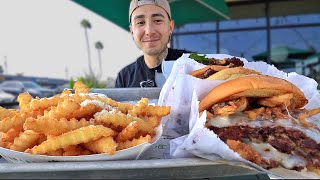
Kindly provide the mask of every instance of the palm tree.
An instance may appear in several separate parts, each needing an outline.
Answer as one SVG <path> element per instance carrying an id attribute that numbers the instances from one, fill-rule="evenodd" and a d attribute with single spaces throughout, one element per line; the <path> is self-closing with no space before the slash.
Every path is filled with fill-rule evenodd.
<path id="1" fill-rule="evenodd" d="M 84 28 L 86 41 L 87 46 L 88 60 L 89 73 L 92 79 L 93 78 L 94 80 L 94 76 L 91 64 L 91 57 L 90 48 L 88 34 L 87 30 L 90 29 L 91 29 L 91 25 L 89 21 L 85 19 L 83 19 L 80 24 L 82 24 L 80 25 Z"/>
<path id="2" fill-rule="evenodd" d="M 7 56 L 4 56 L 4 62 L 5 72 L 4 70 L 5 74 L 8 74 L 8 69 Z"/>
<path id="3" fill-rule="evenodd" d="M 103 42 L 97 41 L 95 44 L 95 48 L 96 48 L 98 53 L 99 67 L 99 72 L 98 77 L 101 78 L 102 74 L 102 62 L 101 55 L 101 51 L 104 47 L 102 43 Z"/>

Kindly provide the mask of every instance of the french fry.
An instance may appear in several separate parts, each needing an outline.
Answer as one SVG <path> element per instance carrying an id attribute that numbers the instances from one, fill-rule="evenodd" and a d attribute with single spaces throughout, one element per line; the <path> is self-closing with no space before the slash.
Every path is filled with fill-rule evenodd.
<path id="1" fill-rule="evenodd" d="M 95 125 L 91 125 L 89 126 L 83 127 L 66 133 L 49 139 L 37 146 L 35 146 L 31 149 L 27 149 L 26 152 L 33 154 L 46 154 L 47 152 L 54 151 L 61 148 L 65 148 L 71 145 L 75 145 L 92 141 L 104 136 L 111 136 L 115 133 L 112 129 L 99 125 L 93 126 Z"/>
<path id="2" fill-rule="evenodd" d="M 17 110 L 13 109 L 7 109 L 0 106 L 0 121 L 3 119 L 8 117 L 11 118 L 19 113 Z"/>
<path id="3" fill-rule="evenodd" d="M 48 135 L 52 135 L 56 136 L 79 128 L 91 125 L 93 125 L 96 123 L 93 121 L 87 121 L 86 119 L 82 119 L 78 120 L 73 118 L 73 119 L 68 120 L 65 118 L 58 119 L 60 120 L 48 118 L 44 116 L 37 119 L 33 118 L 29 118 L 25 121 L 24 125 L 24 129 L 27 130 L 32 130 L 36 132 L 41 133 Z"/>
<path id="4" fill-rule="evenodd" d="M 135 121 L 132 122 L 127 126 L 117 135 L 116 140 L 116 141 L 120 142 L 119 141 L 123 142 L 128 140 L 132 140 L 136 135 L 138 132 L 138 123 Z"/>
<path id="5" fill-rule="evenodd" d="M 109 155 L 112 155 L 116 153 L 116 149 L 118 145 L 114 139 L 110 136 L 108 137 L 102 137 L 96 140 L 88 142 L 83 144 L 86 148 L 95 153 L 105 153 Z"/>
<path id="6" fill-rule="evenodd" d="M 10 147 L 11 150 L 22 151 L 24 151 L 29 148 L 35 146 L 37 142 L 39 137 L 39 134 L 31 130 L 27 130 L 23 132 L 16 138 L 15 138 L 13 143 Z"/>
<path id="7" fill-rule="evenodd" d="M 62 149 L 58 149 L 54 151 L 47 152 L 46 155 L 51 156 L 63 156 L 63 153 L 66 152 Z"/>
<path id="8" fill-rule="evenodd" d="M 146 116 L 155 116 L 162 117 L 168 115 L 170 113 L 171 107 L 167 106 L 154 106 L 150 105 L 148 106 L 144 109 L 144 111 Z"/>
<path id="9" fill-rule="evenodd" d="M 112 106 L 113 107 L 118 107 L 118 104 L 120 104 L 116 101 L 110 98 L 106 97 L 107 98 L 103 98 L 103 102 L 107 104 L 108 105 Z"/>
<path id="10" fill-rule="evenodd" d="M 44 111 L 47 109 L 40 109 L 32 111 L 24 112 L 26 115 L 26 117 L 32 117 L 37 118 L 35 117 L 43 116 L 44 115 Z"/>
<path id="11" fill-rule="evenodd" d="M 63 102 L 59 102 L 57 106 L 52 107 L 51 110 L 47 111 L 44 112 L 44 116 L 47 116 L 48 118 L 55 119 L 53 118 L 59 119 L 64 117 L 72 113 L 81 107 L 78 103 L 74 101 L 69 99 L 65 99 Z"/>
<path id="12" fill-rule="evenodd" d="M 94 104 L 88 103 L 86 105 L 82 106 L 78 109 L 73 112 L 72 113 L 65 116 L 66 119 L 70 119 L 72 118 L 79 119 L 84 118 L 89 116 L 89 117 L 93 116 L 93 114 L 102 110 L 102 108 L 101 107 Z"/>
<path id="13" fill-rule="evenodd" d="M 147 120 L 145 120 L 151 127 L 155 128 L 160 125 L 161 120 L 160 117 L 156 116 L 151 116 L 153 117 L 148 117 Z"/>
<path id="14" fill-rule="evenodd" d="M 13 117 L 9 117 L 5 118 L 1 121 L 0 122 L 0 131 L 5 133 L 9 131 L 9 129 L 14 128 L 12 127 L 16 127 L 23 126 L 23 125 L 25 121 L 28 116 L 25 114 L 18 114 Z"/>
<path id="15" fill-rule="evenodd" d="M 89 155 L 93 154 L 90 150 L 86 149 L 82 149 L 82 152 L 81 150 L 80 155 Z"/>
<path id="16" fill-rule="evenodd" d="M 13 142 L 16 137 L 18 137 L 21 132 L 22 132 L 23 128 L 20 126 L 16 127 L 14 127 L 9 129 L 7 133 L 5 133 L 2 135 L 2 139 L 0 139 L 4 142 Z"/>
<path id="17" fill-rule="evenodd" d="M 57 97 L 45 98 L 38 99 L 36 98 L 37 99 L 32 99 L 29 106 L 30 106 L 30 109 L 34 111 L 40 109 L 46 109 L 52 106 L 57 106 L 60 101 L 62 101 L 62 98 L 55 96 Z"/>
<path id="18" fill-rule="evenodd" d="M 133 109 L 133 106 L 135 105 L 131 104 L 127 104 L 118 102 L 110 98 L 106 97 L 105 99 L 104 97 L 102 101 L 106 104 L 109 105 L 118 109 L 118 111 L 123 112 L 121 113 L 127 114 L 129 110 Z"/>
<path id="19" fill-rule="evenodd" d="M 12 142 L 3 142 L 1 139 L 0 141 L 0 147 L 6 148 L 9 149 L 12 144 Z"/>
<path id="20" fill-rule="evenodd" d="M 32 98 L 32 97 L 29 93 L 25 92 L 26 93 L 20 93 L 17 98 L 18 104 L 19 102 L 19 107 L 22 112 L 27 112 L 29 108 L 29 103 L 31 102 Z"/>
<path id="21" fill-rule="evenodd" d="M 40 144 L 45 141 L 47 140 L 47 136 L 45 134 L 39 133 L 39 135 L 38 142 L 35 144 Z"/>
<path id="22" fill-rule="evenodd" d="M 121 112 L 126 114 L 128 111 L 132 109 L 134 105 L 132 104 L 127 104 L 118 102 L 108 97 L 103 97 L 105 98 L 101 98 L 101 101 L 108 105 L 113 106 L 111 107 L 116 107 L 120 112 L 121 110 Z"/>
<path id="23" fill-rule="evenodd" d="M 126 104 L 118 102 L 110 98 L 101 96 L 94 96 L 87 94 L 82 93 L 80 94 L 71 94 L 67 97 L 70 99 L 74 99 L 73 100 L 80 104 L 86 100 L 95 100 L 99 101 L 116 109 L 121 112 L 126 114 L 128 111 L 132 109 L 134 105 L 132 104 Z"/>
<path id="24" fill-rule="evenodd" d="M 89 93 L 89 88 L 84 84 L 80 81 L 76 81 L 73 88 L 74 88 L 75 92 L 75 94 L 85 93 Z"/>
<path id="25" fill-rule="evenodd" d="M 79 156 L 81 154 L 82 150 L 82 148 L 80 146 L 76 145 L 72 145 L 70 146 L 69 146 L 65 148 L 63 148 L 64 151 L 62 155 L 65 156 Z"/>
<path id="26" fill-rule="evenodd" d="M 139 131 L 146 132 L 144 133 L 151 134 L 155 134 L 154 128 L 148 124 L 148 123 L 141 119 L 140 118 L 129 115 L 124 114 L 120 112 L 117 113 L 105 111 L 101 111 L 101 112 L 97 114 L 96 113 L 94 117 L 97 122 L 108 124 L 111 124 L 115 126 L 119 126 L 123 128 L 124 128 L 134 121 L 137 121 Z"/>
<path id="27" fill-rule="evenodd" d="M 117 150 L 121 150 L 133 147 L 139 145 L 143 143 L 150 143 L 151 141 L 151 137 L 150 135 L 146 135 L 145 137 L 142 136 L 137 139 L 134 139 L 130 141 L 129 140 L 124 142 L 119 142 L 118 145 Z"/>
<path id="28" fill-rule="evenodd" d="M 133 105 L 131 104 L 118 103 L 117 106 L 118 110 L 123 113 L 126 114 L 127 114 L 127 112 L 133 108 Z"/>
<path id="29" fill-rule="evenodd" d="M 12 140 L 12 142 L 4 141 L 3 142 L 3 137 L 5 133 L 0 132 L 0 147 L 1 147 L 9 149 L 13 142 Z"/>
<path id="30" fill-rule="evenodd" d="M 138 101 L 136 106 L 132 106 L 134 107 L 132 109 L 128 111 L 128 115 L 129 114 L 132 116 L 137 116 L 142 115 L 143 111 L 144 113 L 144 107 L 145 109 L 148 105 L 148 103 L 149 103 L 147 98 L 140 98 L 142 99 Z"/>

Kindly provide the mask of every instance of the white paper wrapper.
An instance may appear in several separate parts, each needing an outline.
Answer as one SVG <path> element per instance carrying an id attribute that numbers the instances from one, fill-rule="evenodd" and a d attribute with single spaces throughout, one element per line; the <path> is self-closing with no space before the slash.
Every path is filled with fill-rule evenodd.
<path id="1" fill-rule="evenodd" d="M 272 173 L 242 158 L 232 150 L 211 131 L 204 127 L 206 119 L 206 114 L 204 113 L 199 117 L 198 108 L 199 99 L 201 99 L 214 87 L 223 82 L 215 80 L 203 80 L 187 75 L 192 71 L 205 66 L 193 60 L 188 58 L 189 54 L 185 54 L 175 62 L 170 75 L 161 92 L 158 103 L 161 105 L 171 106 L 171 111 L 170 115 L 166 120 L 166 124 L 163 133 L 166 137 L 176 138 L 170 141 L 170 149 L 167 149 L 173 158 L 188 157 L 196 155 L 197 156 L 212 160 L 226 159 L 231 162 L 240 161 L 245 163 L 259 170 Z M 293 83 L 303 91 L 309 102 L 306 106 L 307 109 L 315 108 L 319 107 L 320 97 L 317 88 L 317 83 L 313 79 L 294 73 L 286 73 L 264 62 L 248 62 L 246 59 L 240 58 L 244 63 L 244 67 L 252 69 L 267 75 L 283 78 Z M 297 178 L 306 178 L 319 177 L 312 173 L 307 173 L 292 171 L 297 174 Z M 233 56 L 221 54 L 209 54 L 205 56 L 220 59 Z M 289 177 L 285 173 L 281 174 L 283 168 L 279 168 L 281 171 L 274 174 L 280 177 Z M 318 121 L 319 117 L 315 117 L 313 121 Z"/>

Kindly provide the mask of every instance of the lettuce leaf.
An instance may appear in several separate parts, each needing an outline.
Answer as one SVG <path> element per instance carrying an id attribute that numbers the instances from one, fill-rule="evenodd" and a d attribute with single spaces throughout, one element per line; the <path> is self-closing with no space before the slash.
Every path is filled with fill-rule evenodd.
<path id="1" fill-rule="evenodd" d="M 203 56 L 196 54 L 198 53 L 193 53 L 189 55 L 189 58 L 193 59 L 198 62 L 204 64 L 206 64 L 208 62 L 208 58 L 204 57 L 207 55 L 201 55 Z"/>

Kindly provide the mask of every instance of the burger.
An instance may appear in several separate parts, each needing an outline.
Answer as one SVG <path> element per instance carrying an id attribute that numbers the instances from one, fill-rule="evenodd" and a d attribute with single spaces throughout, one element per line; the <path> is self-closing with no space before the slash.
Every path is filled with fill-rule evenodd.
<path id="1" fill-rule="evenodd" d="M 235 78 L 225 81 L 212 89 L 200 102 L 199 107 L 200 112 L 207 111 L 207 118 L 205 126 L 216 134 L 231 149 L 243 158 L 256 164 L 266 169 L 281 167 L 292 170 L 300 171 L 304 169 L 315 172 L 320 176 L 320 132 L 319 127 L 309 121 L 309 117 L 319 113 L 319 109 L 308 110 L 303 108 L 308 102 L 303 92 L 289 81 L 280 78 L 259 74 L 246 74 Z"/>

